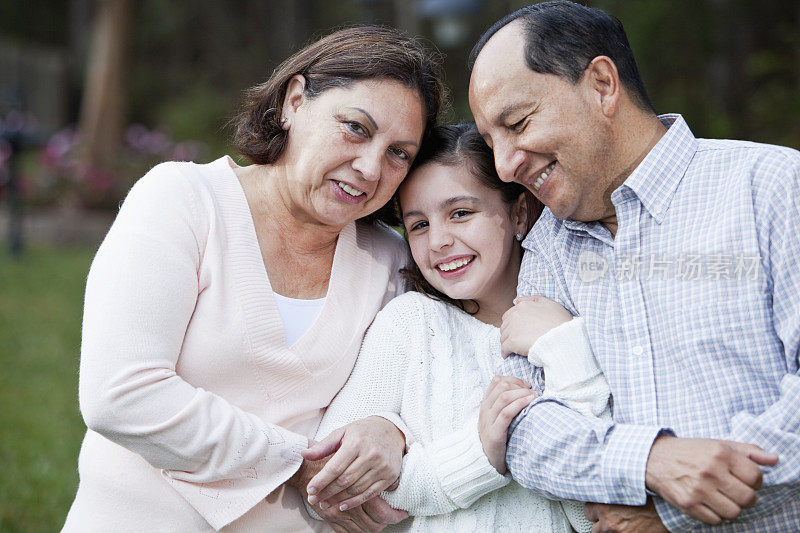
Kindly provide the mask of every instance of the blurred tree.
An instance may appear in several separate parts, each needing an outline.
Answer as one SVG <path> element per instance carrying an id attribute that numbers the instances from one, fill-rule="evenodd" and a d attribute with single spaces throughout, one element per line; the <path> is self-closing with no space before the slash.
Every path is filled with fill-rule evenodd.
<path id="1" fill-rule="evenodd" d="M 79 126 L 80 142 L 80 156 L 87 164 L 87 168 L 108 168 L 114 164 L 122 137 L 126 116 L 126 76 L 128 39 L 133 6 L 132 0 L 96 0 L 97 11 L 89 53 L 84 96 L 81 105 Z"/>

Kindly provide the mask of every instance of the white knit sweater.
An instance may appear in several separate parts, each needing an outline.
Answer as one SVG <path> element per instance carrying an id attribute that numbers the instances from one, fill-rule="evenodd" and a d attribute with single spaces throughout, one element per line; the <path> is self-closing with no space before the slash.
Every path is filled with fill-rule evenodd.
<path id="1" fill-rule="evenodd" d="M 360 418 L 387 411 L 399 414 L 405 423 L 410 446 L 404 458 L 399 488 L 382 495 L 392 507 L 408 510 L 412 517 L 386 531 L 519 531 L 560 532 L 571 531 L 561 502 L 547 500 L 528 491 L 495 470 L 484 455 L 478 434 L 477 419 L 481 401 L 500 360 L 499 330 L 447 304 L 433 300 L 419 293 L 411 292 L 393 299 L 376 317 L 365 338 L 355 367 L 348 381 L 327 410 L 317 434 L 317 439 L 323 438 L 335 429 Z M 559 358 L 573 360 L 571 379 L 559 384 L 567 393 L 548 387 L 546 393 L 569 405 L 575 391 L 582 391 L 581 383 L 592 382 L 599 373 L 580 318 L 552 330 L 537 342 L 559 356 L 548 362 L 556 364 Z M 582 401 L 592 398 L 588 410 L 598 413 L 606 409 L 609 397 L 607 385 L 604 391 L 577 394 Z M 574 526 L 587 531 L 592 527 L 582 516 L 582 505 L 574 503 L 566 505 Z"/>

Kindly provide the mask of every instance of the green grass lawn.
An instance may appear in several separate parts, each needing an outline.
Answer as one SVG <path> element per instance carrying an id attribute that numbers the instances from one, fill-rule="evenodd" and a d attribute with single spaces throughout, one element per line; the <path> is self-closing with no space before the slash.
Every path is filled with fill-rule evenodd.
<path id="1" fill-rule="evenodd" d="M 78 408 L 77 394 L 81 317 L 85 281 L 93 251 L 87 249 L 73 250 L 31 249 L 19 260 L 11 260 L 4 248 L 0 251 L 0 532 L 35 531 L 59 531 L 77 489 L 77 456 L 85 429 Z"/>

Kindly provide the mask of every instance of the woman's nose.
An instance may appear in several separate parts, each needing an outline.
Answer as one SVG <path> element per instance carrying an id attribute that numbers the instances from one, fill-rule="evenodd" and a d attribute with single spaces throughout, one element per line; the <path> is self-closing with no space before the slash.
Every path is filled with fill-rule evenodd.
<path id="1" fill-rule="evenodd" d="M 376 147 L 370 147 L 364 149 L 354 160 L 351 167 L 358 172 L 364 180 L 371 181 L 375 181 L 379 179 L 381 174 L 381 169 L 383 154 L 383 150 Z"/>

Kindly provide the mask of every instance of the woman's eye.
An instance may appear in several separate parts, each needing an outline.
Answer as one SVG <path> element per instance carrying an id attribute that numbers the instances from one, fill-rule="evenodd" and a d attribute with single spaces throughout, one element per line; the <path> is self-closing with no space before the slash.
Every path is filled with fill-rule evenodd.
<path id="1" fill-rule="evenodd" d="M 368 132 L 361 124 L 357 122 L 350 121 L 345 123 L 348 129 L 354 133 L 361 136 L 367 136 Z"/>
<path id="2" fill-rule="evenodd" d="M 400 159 L 404 161 L 406 161 L 410 159 L 410 157 L 408 153 L 404 150 L 397 148 L 389 148 L 389 151 L 394 155 Z"/>

